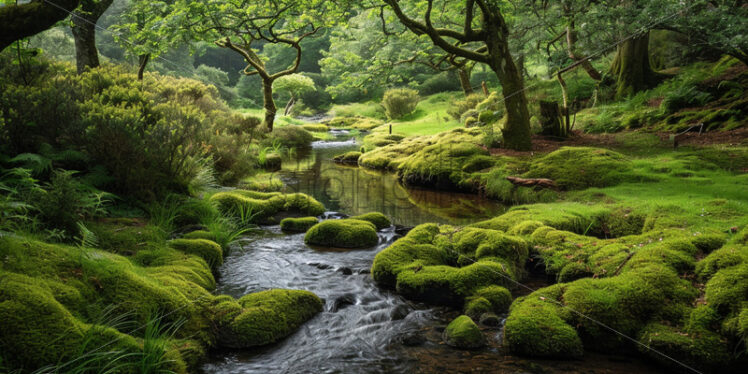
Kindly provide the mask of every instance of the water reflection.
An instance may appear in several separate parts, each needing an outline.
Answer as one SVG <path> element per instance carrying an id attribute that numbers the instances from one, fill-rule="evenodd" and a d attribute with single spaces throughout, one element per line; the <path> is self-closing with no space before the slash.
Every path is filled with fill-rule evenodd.
<path id="1" fill-rule="evenodd" d="M 333 156 L 344 152 L 358 150 L 359 146 L 347 133 L 338 133 L 336 140 L 315 143 L 312 149 L 299 154 L 296 159 L 285 162 L 283 168 L 278 174 L 291 191 L 302 192 L 312 195 L 321 202 L 330 210 L 344 212 L 352 215 L 375 211 L 383 212 L 397 224 L 411 226 L 427 222 L 466 224 L 501 214 L 506 208 L 495 201 L 471 194 L 404 188 L 397 180 L 395 175 L 356 167 L 335 164 L 331 160 Z"/>

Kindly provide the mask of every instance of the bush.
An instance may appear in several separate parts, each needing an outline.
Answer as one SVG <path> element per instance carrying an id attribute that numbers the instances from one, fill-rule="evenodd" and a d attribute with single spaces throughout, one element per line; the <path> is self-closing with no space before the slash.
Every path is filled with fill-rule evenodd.
<path id="1" fill-rule="evenodd" d="M 453 72 L 442 72 L 441 73 L 433 75 L 424 81 L 418 88 L 419 92 L 423 95 L 430 95 L 442 92 L 455 91 L 462 90 L 459 81 Z"/>
<path id="2" fill-rule="evenodd" d="M 413 112 L 415 109 L 420 99 L 417 91 L 405 88 L 399 89 L 392 89 L 385 92 L 382 101 L 382 105 L 384 106 L 387 117 L 391 119 L 398 119 Z"/>
<path id="3" fill-rule="evenodd" d="M 446 112 L 455 119 L 459 119 L 464 122 L 463 114 L 473 109 L 486 98 L 481 94 L 472 94 L 463 99 L 454 101 L 450 107 Z"/>

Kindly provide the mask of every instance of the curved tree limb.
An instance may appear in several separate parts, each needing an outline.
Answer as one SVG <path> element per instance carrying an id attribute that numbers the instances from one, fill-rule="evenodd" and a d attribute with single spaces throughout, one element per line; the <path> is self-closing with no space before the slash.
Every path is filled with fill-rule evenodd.
<path id="1" fill-rule="evenodd" d="M 57 0 L 53 3 L 43 0 L 35 0 L 29 3 L 14 5 L 7 5 L 0 7 L 0 51 L 4 49 L 15 41 L 31 36 L 48 29 L 58 22 L 66 18 L 79 4 L 81 0 Z"/>

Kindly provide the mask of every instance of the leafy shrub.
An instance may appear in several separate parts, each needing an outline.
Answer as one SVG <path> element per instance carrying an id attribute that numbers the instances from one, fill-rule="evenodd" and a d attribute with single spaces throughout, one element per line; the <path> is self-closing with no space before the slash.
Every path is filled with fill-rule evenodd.
<path id="1" fill-rule="evenodd" d="M 392 89 L 385 92 L 382 101 L 382 105 L 384 106 L 387 117 L 391 119 L 398 119 L 403 117 L 408 114 L 412 113 L 415 109 L 420 99 L 417 91 L 405 88 L 398 89 Z"/>
<path id="2" fill-rule="evenodd" d="M 446 112 L 455 119 L 460 119 L 463 123 L 462 115 L 470 110 L 474 109 L 478 104 L 482 102 L 485 98 L 482 94 L 472 94 L 463 99 L 454 101 L 450 107 Z"/>
<path id="3" fill-rule="evenodd" d="M 418 88 L 419 92 L 423 95 L 428 95 L 450 91 L 456 91 L 461 89 L 459 82 L 453 73 L 447 72 L 441 72 L 441 73 L 433 75 L 424 81 Z"/>
<path id="4" fill-rule="evenodd" d="M 273 130 L 263 142 L 265 145 L 272 146 L 275 144 L 279 144 L 287 148 L 308 148 L 315 137 L 301 126 L 289 125 L 287 126 L 278 127 Z"/>
<path id="5" fill-rule="evenodd" d="M 684 86 L 678 87 L 665 96 L 662 102 L 661 107 L 666 113 L 671 114 L 677 112 L 678 110 L 690 107 L 699 107 L 703 106 L 712 99 L 712 95 L 706 92 L 700 91 L 696 85 L 685 85 Z"/>

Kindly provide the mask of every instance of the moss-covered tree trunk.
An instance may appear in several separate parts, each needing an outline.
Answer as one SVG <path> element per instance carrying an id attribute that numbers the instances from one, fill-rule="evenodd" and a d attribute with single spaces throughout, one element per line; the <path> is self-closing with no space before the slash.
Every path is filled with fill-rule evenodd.
<path id="1" fill-rule="evenodd" d="M 275 116 L 276 118 L 277 108 L 273 98 L 273 79 L 263 77 L 263 106 L 265 113 L 264 124 L 267 128 L 269 132 L 273 130 Z"/>
<path id="2" fill-rule="evenodd" d="M 654 71 L 651 67 L 649 57 L 649 34 L 648 32 L 643 35 L 628 39 L 622 43 L 617 47 L 616 55 L 610 69 L 610 74 L 615 78 L 616 84 L 616 98 L 624 98 L 655 86 L 662 80 L 662 76 Z"/>
<path id="3" fill-rule="evenodd" d="M 84 72 L 86 68 L 94 68 L 100 65 L 95 40 L 96 23 L 101 16 L 108 8 L 112 4 L 113 0 L 84 0 L 80 8 L 73 12 L 71 30 L 74 38 L 76 53 L 76 64 L 78 74 Z"/>
<path id="4" fill-rule="evenodd" d="M 465 67 L 457 69 L 457 74 L 460 81 L 460 85 L 466 97 L 474 93 L 470 80 L 471 70 Z"/>
<path id="5" fill-rule="evenodd" d="M 32 36 L 51 27 L 59 21 L 65 19 L 70 11 L 76 8 L 81 0 L 57 0 L 53 3 L 49 1 L 35 0 L 29 3 L 14 5 L 7 5 L 0 7 L 0 52 L 14 42 L 20 39 Z"/>

